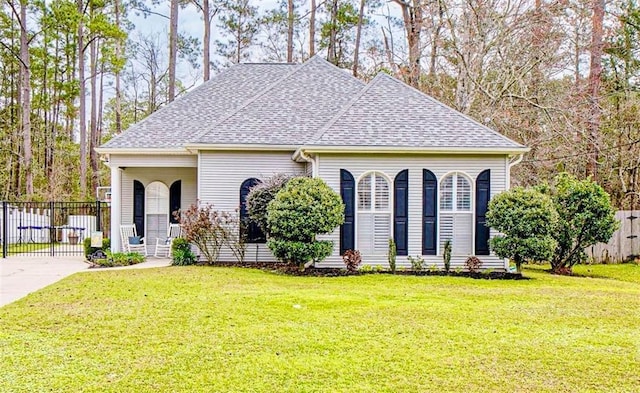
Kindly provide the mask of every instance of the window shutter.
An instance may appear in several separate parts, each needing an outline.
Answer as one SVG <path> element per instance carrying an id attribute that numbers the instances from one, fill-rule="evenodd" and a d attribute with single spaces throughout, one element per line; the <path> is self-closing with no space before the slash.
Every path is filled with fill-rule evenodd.
<path id="1" fill-rule="evenodd" d="M 476 181 L 476 199 L 475 220 L 476 224 L 475 237 L 475 255 L 489 255 L 489 241 L 490 231 L 486 224 L 486 214 L 490 197 L 490 170 L 488 169 L 479 174 Z"/>
<path id="2" fill-rule="evenodd" d="M 340 227 L 340 255 L 344 255 L 345 251 L 355 248 L 354 240 L 355 234 L 355 180 L 352 174 L 348 170 L 340 169 L 340 192 L 345 208 L 344 214 L 345 216 L 344 223 Z"/>
<path id="3" fill-rule="evenodd" d="M 398 173 L 399 174 L 395 177 L 394 184 L 394 239 L 397 251 L 397 255 L 402 256 L 408 256 L 408 170 L 406 169 Z"/>
<path id="4" fill-rule="evenodd" d="M 249 178 L 243 182 L 240 188 L 240 220 L 243 225 L 245 225 L 246 235 L 246 241 L 253 243 L 263 243 L 266 241 L 266 237 L 258 225 L 249 219 L 248 210 L 246 206 L 246 202 L 248 194 L 251 188 L 260 183 L 260 180 L 253 178 Z"/>
<path id="5" fill-rule="evenodd" d="M 181 206 L 181 179 L 173 183 L 170 188 L 170 205 L 169 218 L 171 223 L 178 223 L 178 220 L 174 217 L 173 213 L 180 210 Z"/>
<path id="6" fill-rule="evenodd" d="M 423 238 L 422 255 L 436 255 L 437 249 L 437 193 L 437 180 L 434 174 L 430 171 L 426 169 L 423 169 L 423 204 L 422 231 Z"/>
<path id="7" fill-rule="evenodd" d="M 134 180 L 133 183 L 133 196 L 134 200 L 133 207 L 133 221 L 136 227 L 136 233 L 140 236 L 144 236 L 145 224 L 145 187 L 140 181 Z"/>

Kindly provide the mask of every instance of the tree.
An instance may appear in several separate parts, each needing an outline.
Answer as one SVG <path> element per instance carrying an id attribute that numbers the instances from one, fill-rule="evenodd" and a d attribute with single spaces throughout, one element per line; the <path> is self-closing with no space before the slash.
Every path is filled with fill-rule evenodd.
<path id="1" fill-rule="evenodd" d="M 557 244 L 552 234 L 557 224 L 558 216 L 550 197 L 536 190 L 517 187 L 500 193 L 490 201 L 487 216 L 487 225 L 502 234 L 491 238 L 490 244 L 491 248 L 497 256 L 514 260 L 518 272 L 521 272 L 521 263 L 550 260 Z"/>
<path id="2" fill-rule="evenodd" d="M 178 24 L 179 0 L 171 0 L 170 3 L 171 7 L 170 16 L 169 43 L 169 75 L 168 98 L 168 102 L 172 102 L 175 98 L 176 94 L 175 90 L 176 86 L 176 70 L 177 64 L 178 42 Z"/>
<path id="3" fill-rule="evenodd" d="M 553 232 L 557 245 L 551 264 L 554 272 L 563 274 L 570 273 L 573 266 L 578 263 L 585 261 L 587 256 L 584 249 L 599 242 L 608 242 L 613 234 L 619 228 L 619 223 L 615 218 L 615 211 L 611 204 L 610 198 L 603 188 L 590 179 L 580 180 L 566 173 L 562 173 L 554 179 L 554 186 L 549 189 L 554 205 L 559 217 L 557 229 Z"/>
<path id="4" fill-rule="evenodd" d="M 271 237 L 268 241 L 267 245 L 276 258 L 284 262 L 295 264 L 302 266 L 311 261 L 316 262 L 322 260 L 331 254 L 333 249 L 333 242 L 316 240 L 317 235 L 331 232 L 344 221 L 344 206 L 340 196 L 320 178 L 312 178 L 300 177 L 291 179 L 269 204 L 267 208 L 268 216 L 268 226 L 271 232 Z"/>
<path id="5" fill-rule="evenodd" d="M 238 1 L 228 0 L 223 0 L 220 5 L 220 23 L 218 26 L 223 34 L 228 38 L 225 41 L 219 40 L 215 42 L 218 48 L 218 53 L 229 60 L 232 64 L 237 64 L 249 56 L 248 50 L 254 43 L 259 24 L 258 13 L 258 8 L 251 5 L 249 0 L 242 0 Z"/>
<path id="6" fill-rule="evenodd" d="M 291 178 L 290 175 L 282 174 L 276 174 L 264 179 L 258 184 L 251 188 L 247 196 L 246 204 L 249 217 L 253 222 L 255 222 L 263 233 L 268 236 L 270 233 L 268 222 L 268 217 L 267 208 L 270 203 Z"/>

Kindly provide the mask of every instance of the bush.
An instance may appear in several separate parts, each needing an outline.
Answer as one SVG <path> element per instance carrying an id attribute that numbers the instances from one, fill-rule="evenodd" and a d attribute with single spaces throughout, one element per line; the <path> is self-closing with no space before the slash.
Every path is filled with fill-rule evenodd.
<path id="1" fill-rule="evenodd" d="M 556 243 L 552 235 L 558 220 L 551 198 L 533 189 L 527 189 L 516 187 L 495 196 L 490 202 L 487 217 L 487 225 L 497 230 L 502 234 L 491 239 L 490 244 L 491 248 L 495 254 L 502 258 L 508 258 L 514 261 L 518 272 L 521 272 L 521 263 L 549 260 L 552 256 Z"/>
<path id="2" fill-rule="evenodd" d="M 110 239 L 108 238 L 103 238 L 101 247 L 91 247 L 91 239 L 92 238 L 88 237 L 83 240 L 84 254 L 86 259 L 87 258 L 97 250 L 101 250 L 106 251 L 110 249 Z"/>
<path id="3" fill-rule="evenodd" d="M 470 273 L 477 273 L 480 269 L 482 265 L 482 261 L 478 258 L 475 256 L 471 256 L 466 259 L 465 263 L 465 267 L 469 270 Z"/>
<path id="4" fill-rule="evenodd" d="M 181 266 L 192 265 L 196 263 L 197 261 L 196 255 L 191 251 L 190 245 L 186 239 L 182 238 L 177 238 L 173 240 L 171 253 L 172 257 L 172 265 Z"/>
<path id="5" fill-rule="evenodd" d="M 236 260 L 240 263 L 244 262 L 246 250 L 246 241 L 247 231 L 240 229 L 241 223 L 238 213 L 236 212 L 232 213 L 224 212 L 219 213 L 219 223 L 223 239 L 223 243 L 230 249 Z"/>
<path id="6" fill-rule="evenodd" d="M 309 261 L 320 261 L 331 255 L 333 248 L 333 242 L 329 241 L 323 241 L 305 242 L 284 240 L 270 239 L 268 243 L 269 248 L 277 259 L 286 263 L 302 265 Z"/>
<path id="7" fill-rule="evenodd" d="M 444 244 L 443 253 L 443 259 L 445 271 L 448 273 L 450 270 L 450 263 L 451 259 L 452 245 L 451 240 L 446 240 Z"/>
<path id="8" fill-rule="evenodd" d="M 419 256 L 414 257 L 410 256 L 407 257 L 411 265 L 411 269 L 414 271 L 419 272 L 423 270 L 425 261 L 424 261 L 423 257 Z"/>
<path id="9" fill-rule="evenodd" d="M 247 196 L 246 205 L 248 214 L 250 219 L 255 222 L 265 235 L 269 235 L 268 220 L 268 215 L 267 208 L 269 203 L 274 199 L 277 194 L 287 183 L 292 178 L 285 174 L 275 174 L 264 179 L 258 184 L 251 188 Z"/>
<path id="10" fill-rule="evenodd" d="M 357 250 L 347 250 L 343 256 L 343 260 L 345 264 L 348 271 L 353 272 L 357 271 L 362 261 L 360 252 Z"/>
<path id="11" fill-rule="evenodd" d="M 395 243 L 393 239 L 391 237 L 388 242 L 388 259 L 389 267 L 393 275 L 396 271 L 396 266 L 397 248 Z"/>
<path id="12" fill-rule="evenodd" d="M 92 261 L 93 264 L 102 267 L 108 267 L 127 266 L 136 264 L 144 262 L 146 258 L 142 254 L 133 252 L 129 253 L 118 252 L 112 253 L 108 251 L 106 252 L 107 258 L 105 259 L 97 259 Z"/>
<path id="13" fill-rule="evenodd" d="M 554 186 L 549 189 L 559 218 L 557 229 L 553 233 L 557 244 L 551 263 L 553 271 L 557 273 L 570 273 L 573 266 L 586 260 L 585 248 L 600 242 L 607 243 L 619 226 L 619 222 L 615 218 L 615 212 L 611 204 L 609 195 L 596 183 L 589 179 L 579 180 L 569 174 L 563 173 L 554 178 Z"/>
<path id="14" fill-rule="evenodd" d="M 329 241 L 317 242 L 315 236 L 332 232 L 335 228 L 343 223 L 344 217 L 344 206 L 339 195 L 321 179 L 300 177 L 291 179 L 268 205 L 268 225 L 271 237 L 268 242 L 268 247 L 280 261 L 302 265 L 310 261 L 317 262 L 331 255 L 333 243 Z"/>

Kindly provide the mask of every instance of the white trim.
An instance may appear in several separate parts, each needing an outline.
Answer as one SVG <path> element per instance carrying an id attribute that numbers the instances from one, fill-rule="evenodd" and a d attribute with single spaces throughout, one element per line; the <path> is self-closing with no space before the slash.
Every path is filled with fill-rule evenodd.
<path id="1" fill-rule="evenodd" d="M 519 147 L 501 148 L 491 147 L 487 148 L 481 147 L 410 147 L 376 146 L 303 146 L 296 150 L 293 156 L 293 160 L 297 160 L 301 151 L 308 153 L 368 153 L 384 153 L 388 154 L 395 153 L 401 153 L 405 154 L 409 153 L 424 154 L 489 154 L 493 155 L 512 154 L 523 154 L 531 149 L 527 147 Z"/>
<path id="2" fill-rule="evenodd" d="M 122 197 L 121 186 L 121 169 L 117 167 L 111 167 L 111 190 L 112 194 L 111 211 L 111 247 L 114 252 L 121 251 L 120 234 Z"/>
<path id="3" fill-rule="evenodd" d="M 99 148 L 101 147 L 95 149 L 96 152 L 101 155 L 107 155 L 107 156 L 112 154 L 116 155 L 120 154 L 151 155 L 190 155 L 195 154 L 184 148 Z"/>
<path id="4" fill-rule="evenodd" d="M 283 145 L 251 144 L 223 144 L 189 143 L 184 145 L 184 148 L 189 151 L 208 150 L 231 151 L 292 151 L 295 153 L 298 149 L 300 145 Z"/>

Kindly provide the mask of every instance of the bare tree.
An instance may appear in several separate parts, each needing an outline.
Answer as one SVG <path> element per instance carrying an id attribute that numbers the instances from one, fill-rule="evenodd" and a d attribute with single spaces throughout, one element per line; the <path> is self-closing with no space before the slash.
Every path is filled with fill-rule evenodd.
<path id="1" fill-rule="evenodd" d="M 598 151 L 598 144 L 601 114 L 599 98 L 601 85 L 602 72 L 603 40 L 603 27 L 605 8 L 605 0 L 593 0 L 592 5 L 593 9 L 591 50 L 589 80 L 589 101 L 590 111 L 588 127 L 588 149 L 589 153 L 586 170 L 587 176 L 597 177 L 597 165 L 599 156 Z"/>
<path id="2" fill-rule="evenodd" d="M 168 98 L 168 102 L 172 102 L 175 98 L 176 92 L 176 76 L 177 56 L 178 34 L 178 24 L 179 0 L 171 0 L 169 39 L 169 75 Z"/>
<path id="3" fill-rule="evenodd" d="M 364 22 L 364 12 L 365 4 L 366 0 L 360 0 L 360 5 L 358 15 L 358 20 L 356 34 L 354 54 L 353 73 L 354 77 L 357 77 L 358 75 L 359 60 L 360 44 L 362 32 L 362 26 Z"/>

